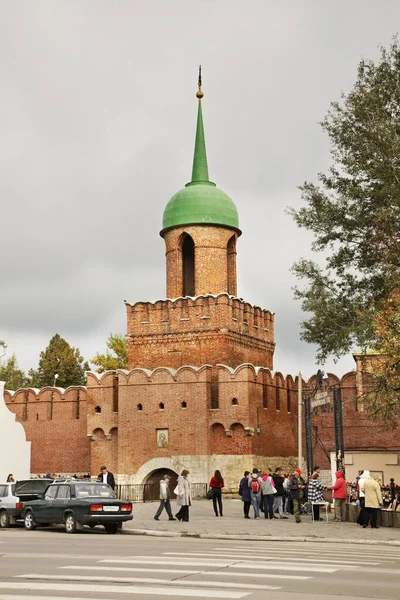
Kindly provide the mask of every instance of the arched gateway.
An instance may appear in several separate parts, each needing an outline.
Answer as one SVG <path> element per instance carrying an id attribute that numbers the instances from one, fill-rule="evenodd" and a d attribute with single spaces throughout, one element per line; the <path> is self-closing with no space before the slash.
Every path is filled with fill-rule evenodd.
<path id="1" fill-rule="evenodd" d="M 178 474 L 168 468 L 164 469 L 161 468 L 156 470 L 151 473 L 146 482 L 144 486 L 144 501 L 157 500 L 159 499 L 159 485 L 160 481 L 165 475 L 169 475 L 170 479 L 169 486 L 171 494 L 171 498 L 175 498 L 175 494 L 173 492 L 177 484 Z"/>

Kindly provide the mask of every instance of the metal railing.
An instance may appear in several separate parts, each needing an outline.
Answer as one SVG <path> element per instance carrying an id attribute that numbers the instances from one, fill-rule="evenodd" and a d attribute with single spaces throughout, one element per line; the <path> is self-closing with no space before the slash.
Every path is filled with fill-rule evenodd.
<path id="1" fill-rule="evenodd" d="M 159 500 L 160 494 L 160 488 L 159 483 L 149 484 L 122 484 L 116 485 L 115 490 L 116 494 L 119 499 L 128 500 L 134 502 L 142 502 L 155 501 Z M 207 483 L 191 483 L 191 490 L 192 498 L 202 498 L 206 497 L 207 487 Z M 177 498 L 171 489 L 171 499 Z"/>

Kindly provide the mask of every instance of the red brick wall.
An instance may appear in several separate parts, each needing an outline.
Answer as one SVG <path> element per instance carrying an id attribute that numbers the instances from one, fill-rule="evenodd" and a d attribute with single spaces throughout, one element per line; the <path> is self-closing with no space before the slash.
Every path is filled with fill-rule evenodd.
<path id="1" fill-rule="evenodd" d="M 28 438 L 32 443 L 32 473 L 89 471 L 96 475 L 102 463 L 115 473 L 133 474 L 151 458 L 181 455 L 236 454 L 254 454 L 260 456 L 292 456 L 297 454 L 297 379 L 247 364 L 235 369 L 224 366 L 182 367 L 176 371 L 164 368 L 154 370 L 134 369 L 130 372 L 118 371 L 118 413 L 116 409 L 115 374 L 110 371 L 101 376 L 88 374 L 88 388 L 70 388 L 63 393 L 56 389 L 45 388 L 39 393 L 33 390 L 21 390 L 13 395 L 5 391 L 6 404 L 24 426 Z M 379 422 L 373 423 L 364 412 L 359 411 L 355 399 L 357 390 L 355 372 L 342 377 L 345 449 L 350 450 L 385 450 L 400 451 L 400 442 L 394 432 L 381 430 Z M 334 449 L 334 426 L 332 410 L 317 409 L 313 415 L 314 435 L 314 462 L 324 468 L 329 468 L 329 452 Z M 156 429 L 168 429 L 169 443 L 167 448 L 157 448 Z M 212 386 L 219 391 L 214 399 L 219 405 L 211 410 Z M 308 382 L 303 382 L 304 393 L 314 388 L 313 378 Z M 330 386 L 340 380 L 333 375 L 329 375 Z M 288 413 L 288 393 L 291 398 L 291 411 Z M 78 390 L 80 395 L 78 419 L 77 400 Z"/>
<path id="2" fill-rule="evenodd" d="M 231 229 L 211 225 L 199 226 L 193 226 L 179 227 L 167 231 L 164 235 L 166 250 L 166 297 L 173 299 L 183 296 L 182 255 L 182 245 L 185 235 L 190 235 L 194 243 L 194 268 L 195 296 L 203 294 L 218 294 L 222 292 L 227 292 L 236 296 L 236 244 L 230 243 L 229 248 L 229 261 L 228 257 L 228 245 L 232 237 L 236 240 L 238 234 Z"/>
<path id="3" fill-rule="evenodd" d="M 16 414 L 18 420 L 23 424 L 26 434 L 27 440 L 31 442 L 31 473 L 45 473 L 49 472 L 60 473 L 86 472 L 90 470 L 90 447 L 86 432 L 87 419 L 86 414 L 86 388 L 68 388 L 63 394 L 59 389 L 45 388 L 38 393 L 33 390 L 20 390 L 13 395 L 5 391 L 5 401 L 9 409 Z M 78 410 L 78 393 L 79 395 L 79 413 Z"/>
<path id="4" fill-rule="evenodd" d="M 183 365 L 224 364 L 235 367 L 245 362 L 262 365 L 272 368 L 274 348 L 274 316 L 270 312 L 223 293 L 215 297 L 210 295 L 193 298 L 180 298 L 174 301 L 169 300 L 150 303 L 127 304 L 129 368 L 139 367 L 153 369 L 161 365 L 176 369 Z"/>
<path id="5" fill-rule="evenodd" d="M 344 439 L 345 451 L 358 450 L 385 450 L 400 451 L 400 439 L 395 430 L 385 429 L 383 424 L 379 419 L 373 420 L 363 411 L 364 406 L 359 404 L 356 399 L 358 391 L 356 383 L 356 374 L 352 372 L 343 376 L 341 380 L 333 374 L 329 374 L 329 385 L 341 382 L 342 390 L 342 404 L 344 431 Z M 313 424 L 313 447 L 314 463 L 319 465 L 324 469 L 330 469 L 330 462 L 329 453 L 335 450 L 335 444 L 333 411 L 332 406 L 325 408 L 314 409 L 312 420 Z M 392 423 L 396 428 L 400 425 L 400 418 L 397 423 Z M 313 384 L 314 379 L 308 383 Z M 311 390 L 312 385 L 308 385 Z"/>

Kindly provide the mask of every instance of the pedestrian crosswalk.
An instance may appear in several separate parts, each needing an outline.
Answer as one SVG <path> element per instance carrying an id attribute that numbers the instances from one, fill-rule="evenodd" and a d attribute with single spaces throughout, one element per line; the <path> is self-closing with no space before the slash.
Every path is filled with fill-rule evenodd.
<path id="1" fill-rule="evenodd" d="M 285 593 L 304 593 L 308 590 L 318 591 L 318 585 L 328 582 L 334 587 L 339 572 L 342 585 L 356 585 L 359 592 L 376 580 L 376 573 L 386 573 L 385 585 L 391 594 L 397 584 L 400 561 L 400 548 L 343 546 L 339 544 L 276 542 L 213 544 L 192 541 L 191 546 L 183 548 L 160 544 L 155 553 L 135 554 L 120 556 L 91 555 L 84 558 L 68 554 L 52 569 L 47 561 L 34 560 L 35 569 L 30 572 L 23 570 L 6 579 L 0 578 L 0 600 L 107 600 L 121 600 L 129 594 L 133 597 L 158 597 L 226 599 L 258 598 L 265 597 L 266 592 L 276 593 L 275 597 L 285 599 Z"/>

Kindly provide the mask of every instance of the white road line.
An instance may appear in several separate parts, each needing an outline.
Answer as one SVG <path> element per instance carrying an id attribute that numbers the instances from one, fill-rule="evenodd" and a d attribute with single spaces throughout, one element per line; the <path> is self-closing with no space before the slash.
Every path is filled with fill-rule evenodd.
<path id="1" fill-rule="evenodd" d="M 146 572 L 151 573 L 180 574 L 193 575 L 200 574 L 206 571 L 193 570 L 177 569 L 149 568 L 137 567 L 113 567 L 102 565 L 104 566 L 76 565 L 70 565 L 66 566 L 61 566 L 57 569 L 67 569 L 90 570 L 111 571 Z"/>
<path id="2" fill-rule="evenodd" d="M 229 566 L 229 568 L 238 569 L 261 569 L 283 571 L 294 571 L 322 573 L 334 573 L 340 570 L 337 566 L 333 568 L 318 566 L 296 565 L 282 565 L 279 563 L 267 563 L 263 564 L 259 563 L 244 563 L 233 564 Z"/>
<path id="3" fill-rule="evenodd" d="M 139 557 L 134 559 L 109 559 L 97 561 L 100 563 L 129 564 L 143 564 L 166 565 L 177 566 L 178 560 L 157 558 L 153 559 L 150 557 Z M 210 567 L 210 561 L 198 561 L 189 559 L 179 559 L 179 566 L 204 567 Z M 230 561 L 213 561 L 211 565 L 221 567 L 227 567 L 237 561 L 234 560 Z"/>
<path id="4" fill-rule="evenodd" d="M 59 575 L 25 574 L 16 576 L 16 578 L 31 579 L 29 580 L 38 579 L 46 581 L 67 581 L 65 580 L 88 582 L 126 583 L 141 584 L 150 584 L 171 587 L 184 587 L 191 586 L 193 589 L 197 587 L 205 587 L 209 588 L 218 587 L 251 590 L 279 590 L 281 587 L 262 584 L 222 582 L 195 581 L 158 579 L 129 577 L 115 577 L 99 576 Z"/>
<path id="5" fill-rule="evenodd" d="M 229 548 L 229 551 L 233 553 L 240 552 L 250 553 L 253 552 L 265 553 L 263 552 L 272 553 L 279 555 L 290 554 L 319 555 L 323 552 L 330 556 L 336 555 L 353 557 L 363 559 L 376 558 L 378 552 L 378 547 L 374 552 L 367 553 L 360 551 L 349 552 L 345 550 L 331 550 L 326 543 L 323 548 L 316 550 L 312 550 L 310 545 L 310 549 L 301 548 L 297 549 L 281 548 L 275 548 L 272 544 L 267 547 L 263 547 Z M 384 557 L 400 559 L 400 552 L 397 554 L 384 552 Z M 227 546 L 223 547 L 219 547 L 213 548 L 213 551 L 227 551 Z M 382 551 L 382 547 L 379 550 Z"/>
<path id="6" fill-rule="evenodd" d="M 31 594 L 27 595 L 1 594 L 0 600 L 32 600 L 33 598 L 36 600 L 55 600 L 55 598 L 58 600 L 72 600 L 71 596 L 59 597 L 61 596 L 54 596 L 54 592 L 51 596 L 36 595 L 32 596 Z M 78 597 L 74 596 L 73 600 L 113 600 L 111 599 L 107 599 L 103 597 L 102 598 L 84 597 Z"/>
<path id="7" fill-rule="evenodd" d="M 98 570 L 102 572 L 109 571 L 122 572 L 120 571 L 129 572 L 166 573 L 195 575 L 230 576 L 228 577 L 237 576 L 245 577 L 266 578 L 281 579 L 284 577 L 285 579 L 302 580 L 312 579 L 311 576 L 290 575 L 274 574 L 247 573 L 240 573 L 229 571 L 194 571 L 184 570 L 152 569 L 137 567 L 122 567 L 94 566 L 69 565 L 58 567 L 58 569 L 85 570 Z"/>
<path id="8" fill-rule="evenodd" d="M 310 563 L 316 562 L 323 563 L 336 563 L 345 565 L 365 565 L 378 566 L 381 562 L 352 561 L 345 559 L 346 560 L 328 559 L 306 558 L 293 556 L 291 557 L 281 557 L 274 555 L 268 556 L 263 553 L 255 555 L 241 554 L 237 554 L 205 553 L 191 553 L 166 552 L 162 555 L 173 555 L 179 557 L 183 556 L 188 557 L 197 556 L 202 557 L 209 556 L 230 559 L 234 558 L 237 559 L 247 558 L 263 560 L 272 560 L 276 561 L 278 559 L 284 561 L 300 561 Z"/>
<path id="9" fill-rule="evenodd" d="M 213 598 L 240 599 L 245 597 L 251 594 L 251 592 L 243 592 L 211 590 L 200 590 L 192 588 L 182 589 L 177 588 L 171 589 L 165 586 L 154 587 L 132 586 L 120 586 L 89 584 L 69 584 L 57 583 L 57 592 L 70 592 L 99 593 L 103 594 L 112 593 L 147 595 L 174 596 L 189 596 L 205 598 Z M 4 582 L 0 582 L 0 589 L 27 590 L 30 592 L 34 590 L 51 592 L 51 596 L 46 596 L 45 598 L 61 600 L 59 596 L 54 596 L 54 587 L 52 584 L 27 582 L 28 583 Z M 28 594 L 23 600 L 27 598 L 36 600 L 40 597 Z M 16 598 L 16 595 L 11 595 L 12 600 Z M 82 600 L 90 600 L 87 597 Z M 3 593 L 0 598 L 4 599 Z M 75 595 L 73 600 L 77 600 Z M 101 600 L 105 600 L 103 596 Z"/>
<path id="10" fill-rule="evenodd" d="M 265 562 L 249 563 L 245 561 L 237 561 L 233 560 L 224 562 L 218 561 L 194 561 L 189 558 L 179 558 L 179 566 L 208 567 L 213 566 L 218 567 L 253 568 L 248 565 L 255 565 L 254 568 L 260 568 L 280 570 L 309 571 L 331 573 L 335 572 L 341 569 L 351 570 L 357 568 L 354 566 L 332 565 L 328 563 L 325 565 L 304 564 L 298 565 L 297 561 L 291 563 L 283 564 L 276 562 Z M 164 565 L 170 565 L 175 566 L 178 560 L 165 559 L 167 560 L 160 559 L 150 560 L 148 556 L 144 558 L 116 560 L 118 559 L 99 561 L 101 563 L 126 564 L 141 564 Z"/>
<path id="11" fill-rule="evenodd" d="M 72 598 L 71 596 L 66 597 L 54 596 L 54 593 L 50 596 L 36 595 L 32 596 L 31 594 L 27 595 L 1 594 L 0 600 L 32 600 L 33 598 L 36 600 L 55 600 L 56 597 L 59 600 L 71 600 Z M 73 600 L 113 600 L 111 599 L 107 599 L 103 597 L 99 598 L 78 597 L 74 596 Z"/>

